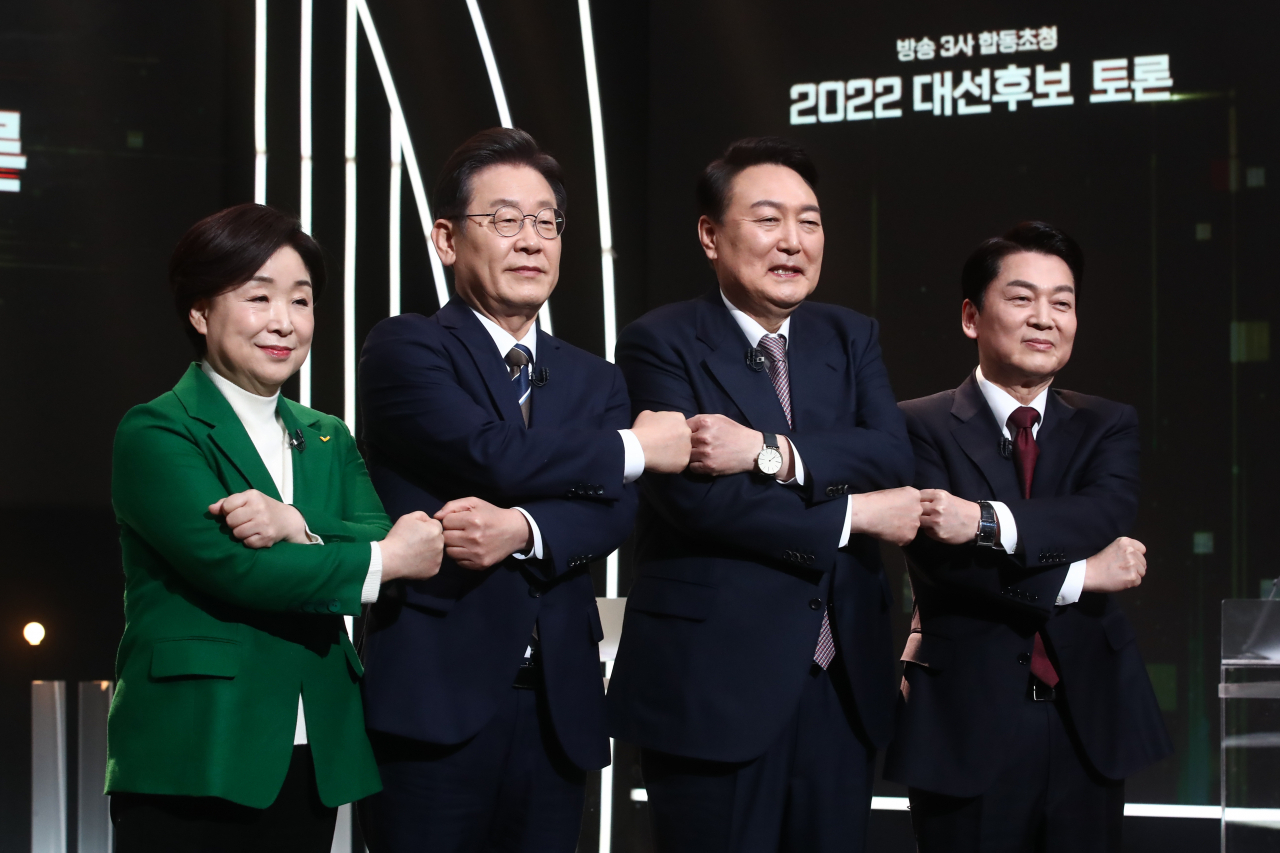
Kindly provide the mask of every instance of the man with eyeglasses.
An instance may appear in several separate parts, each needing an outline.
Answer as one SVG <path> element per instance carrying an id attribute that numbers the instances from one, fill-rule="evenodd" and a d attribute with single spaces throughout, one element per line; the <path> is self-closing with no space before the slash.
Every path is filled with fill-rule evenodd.
<path id="1" fill-rule="evenodd" d="M 877 539 L 902 545 L 914 539 L 921 513 L 919 493 L 908 485 L 914 468 L 910 443 L 881 358 L 876 321 L 847 308 L 808 301 L 819 281 L 825 245 L 815 166 L 802 149 L 780 138 L 737 141 L 705 170 L 698 186 L 700 243 L 718 282 L 700 298 L 657 309 L 624 329 L 616 350 L 636 411 L 657 408 L 685 411 L 693 428 L 692 464 L 685 473 L 644 477 L 637 533 L 637 579 L 629 594 L 625 625 L 608 695 L 611 731 L 619 739 L 639 744 L 656 848 L 666 853 L 721 851 L 861 851 L 865 840 L 876 751 L 887 744 L 891 729 L 895 672 L 889 626 L 890 601 Z"/>
<path id="2" fill-rule="evenodd" d="M 389 513 L 425 510 L 443 523 L 446 557 L 436 578 L 387 588 L 368 614 L 363 650 L 366 718 L 385 789 L 361 805 L 361 820 L 371 851 L 574 851 L 584 806 L 586 774 L 610 763 L 597 642 L 604 637 L 587 566 L 613 552 L 630 533 L 637 502 L 634 481 L 646 470 L 674 473 L 687 467 L 691 433 L 681 412 L 642 412 L 633 421 L 624 379 L 617 368 L 538 329 L 537 316 L 557 283 L 566 200 L 559 166 L 524 130 L 496 128 L 473 136 L 452 154 L 436 187 L 433 241 L 442 262 L 453 269 L 457 296 L 431 317 L 409 314 L 384 320 L 368 335 L 360 363 L 361 429 L 372 479 Z"/>

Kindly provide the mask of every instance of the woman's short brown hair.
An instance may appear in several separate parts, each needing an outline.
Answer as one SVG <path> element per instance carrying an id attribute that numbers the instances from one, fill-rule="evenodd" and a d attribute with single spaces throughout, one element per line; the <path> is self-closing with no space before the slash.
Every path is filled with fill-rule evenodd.
<path id="1" fill-rule="evenodd" d="M 325 269 L 322 251 L 314 239 L 303 231 L 297 218 L 265 205 L 247 203 L 231 207 L 211 215 L 192 226 L 181 238 L 170 260 L 169 282 L 177 315 L 198 356 L 203 357 L 205 350 L 205 337 L 196 330 L 189 320 L 190 309 L 201 300 L 212 298 L 247 281 L 283 246 L 290 246 L 298 253 L 310 275 L 314 300 L 318 300 L 325 283 Z"/>

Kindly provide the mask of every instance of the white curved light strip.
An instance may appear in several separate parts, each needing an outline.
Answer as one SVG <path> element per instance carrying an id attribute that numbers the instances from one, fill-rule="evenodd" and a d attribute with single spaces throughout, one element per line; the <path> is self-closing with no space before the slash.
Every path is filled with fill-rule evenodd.
<path id="1" fill-rule="evenodd" d="M 255 156 L 254 202 L 260 204 L 266 204 L 266 178 L 267 156 L 266 121 L 267 31 L 267 0 L 255 0 L 255 61 L 254 84 L 254 122 Z"/>
<path id="2" fill-rule="evenodd" d="M 300 53 L 300 183 L 299 218 L 302 229 L 306 234 L 311 234 L 313 213 L 312 204 L 312 110 L 313 0 L 301 0 Z M 311 407 L 311 377 L 313 352 L 310 352 L 299 371 L 298 401 L 301 405 Z"/>
<path id="3" fill-rule="evenodd" d="M 355 394 L 356 376 L 355 328 L 356 312 L 355 295 L 356 258 L 356 130 L 356 103 L 358 28 L 356 0 L 348 0 L 346 22 L 344 150 L 345 164 L 345 210 L 343 264 L 343 306 L 344 368 L 343 372 L 344 420 L 350 432 L 355 434 L 356 398 Z"/>
<path id="4" fill-rule="evenodd" d="M 381 79 L 392 117 L 399 129 L 404 168 L 408 173 L 425 239 L 428 245 L 428 255 L 433 275 L 439 305 L 443 307 L 449 299 L 443 267 L 437 255 L 430 235 L 434 220 L 431 215 L 421 174 L 393 79 L 370 12 L 366 0 L 355 0 L 355 4 Z"/>
<path id="5" fill-rule="evenodd" d="M 466 0 L 490 81 L 493 94 L 498 112 L 501 126 L 512 129 L 513 124 L 501 79 L 492 47 L 477 0 Z M 549 300 L 543 304 L 539 314 L 539 326 L 548 334 L 552 334 L 552 320 Z"/>
<path id="6" fill-rule="evenodd" d="M 605 358 L 613 363 L 616 340 L 616 317 L 612 237 L 603 124 L 589 0 L 579 0 L 579 8 L 592 134 L 601 245 L 602 285 L 605 343 Z"/>

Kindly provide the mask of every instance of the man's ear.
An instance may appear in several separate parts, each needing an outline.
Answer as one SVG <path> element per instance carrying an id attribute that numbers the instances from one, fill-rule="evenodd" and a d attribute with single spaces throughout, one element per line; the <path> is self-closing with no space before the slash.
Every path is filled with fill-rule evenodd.
<path id="1" fill-rule="evenodd" d="M 978 333 L 977 324 L 980 313 L 978 308 L 970 299 L 965 299 L 962 304 L 962 331 L 968 337 L 975 340 L 979 337 Z"/>
<path id="2" fill-rule="evenodd" d="M 189 310 L 189 319 L 195 329 L 202 335 L 208 335 L 208 322 L 207 317 L 209 305 L 207 300 L 202 299 L 195 302 Z"/>
<path id="3" fill-rule="evenodd" d="M 431 238 L 442 264 L 447 267 L 452 266 L 457 260 L 456 241 L 458 235 L 457 224 L 451 220 L 445 219 L 438 219 L 434 222 L 431 232 Z"/>
<path id="4" fill-rule="evenodd" d="M 718 231 L 716 223 L 708 216 L 702 215 L 698 222 L 698 233 L 700 242 L 708 259 L 715 260 L 718 256 L 717 251 Z"/>

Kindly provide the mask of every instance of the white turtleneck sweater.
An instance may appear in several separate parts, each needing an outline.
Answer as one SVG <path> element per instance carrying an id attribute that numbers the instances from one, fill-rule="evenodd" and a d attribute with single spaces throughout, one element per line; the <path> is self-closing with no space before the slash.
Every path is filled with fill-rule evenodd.
<path id="1" fill-rule="evenodd" d="M 287 432 L 278 411 L 278 393 L 269 397 L 262 397 L 244 389 L 218 374 L 207 362 L 202 362 L 200 367 L 226 399 L 241 422 L 271 477 L 284 504 L 292 504 L 293 496 L 292 455 L 289 451 Z M 361 603 L 372 603 L 377 599 L 381 584 L 382 566 L 379 544 L 372 541 L 370 565 L 362 591 Z M 298 713 L 294 739 L 294 745 L 307 744 L 303 698 L 299 693 Z M 311 544 L 323 545 L 323 541 L 307 528 L 306 535 Z M 352 629 L 348 616 L 347 630 Z"/>

